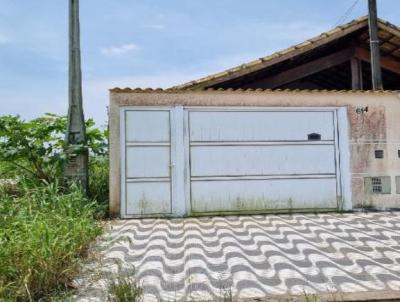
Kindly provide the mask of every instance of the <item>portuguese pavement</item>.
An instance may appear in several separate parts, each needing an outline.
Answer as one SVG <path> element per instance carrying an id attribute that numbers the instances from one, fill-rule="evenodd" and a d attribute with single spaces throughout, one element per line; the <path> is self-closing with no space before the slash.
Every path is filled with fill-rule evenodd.
<path id="1" fill-rule="evenodd" d="M 107 223 L 105 233 L 93 247 L 93 257 L 84 264 L 82 276 L 75 281 L 81 286 L 77 301 L 106 301 L 108 282 L 117 276 L 134 276 L 144 291 L 144 301 L 219 301 L 231 296 L 235 299 L 274 297 L 283 295 L 334 294 L 359 292 L 400 291 L 400 212 L 381 212 L 374 213 L 268 215 L 165 219 L 115 220 Z"/>

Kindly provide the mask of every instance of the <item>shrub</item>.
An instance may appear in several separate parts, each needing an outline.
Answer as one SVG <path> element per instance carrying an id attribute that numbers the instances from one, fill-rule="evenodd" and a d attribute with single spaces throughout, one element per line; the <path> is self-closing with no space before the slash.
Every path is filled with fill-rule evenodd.
<path id="1" fill-rule="evenodd" d="M 19 196 L 0 194 L 0 299 L 11 299 L 20 301 L 29 300 L 37 300 L 57 290 L 65 289 L 73 277 L 79 267 L 79 257 L 83 255 L 92 240 L 101 233 L 101 228 L 94 218 L 96 206 L 84 198 L 78 188 L 74 186 L 68 193 L 62 193 L 56 184 L 32 188 L 21 181 Z"/>
<path id="2" fill-rule="evenodd" d="M 63 166 L 65 162 L 65 155 L 64 151 L 65 145 L 64 137 L 66 129 L 67 121 L 66 117 L 52 114 L 47 114 L 42 117 L 28 121 L 23 120 L 18 116 L 0 116 L 0 188 L 7 186 L 9 190 L 14 188 L 8 185 L 14 182 L 20 178 L 24 178 L 26 184 L 30 183 L 33 187 L 45 183 L 58 183 L 62 178 Z M 86 120 L 87 146 L 89 153 L 89 198 L 98 202 L 101 207 L 101 211 L 103 215 L 107 208 L 108 202 L 109 183 L 108 178 L 108 131 L 96 127 L 92 119 Z"/>
<path id="3" fill-rule="evenodd" d="M 65 146 L 65 142 L 64 138 L 66 130 L 67 121 L 66 117 L 52 114 L 47 114 L 42 117 L 28 121 L 23 120 L 18 116 L 0 116 L 0 171 L 1 177 L 13 177 L 16 175 L 23 176 L 33 181 L 39 181 L 54 182 L 61 178 L 63 166 L 66 158 L 64 152 Z M 93 120 L 89 118 L 86 122 L 87 146 L 82 146 L 87 148 L 92 156 L 103 156 L 107 154 L 107 131 L 96 128 Z"/>
<path id="4" fill-rule="evenodd" d="M 96 201 L 99 206 L 99 209 L 103 216 L 107 211 L 108 207 L 109 195 L 109 165 L 108 156 L 92 156 L 89 160 L 89 198 Z"/>

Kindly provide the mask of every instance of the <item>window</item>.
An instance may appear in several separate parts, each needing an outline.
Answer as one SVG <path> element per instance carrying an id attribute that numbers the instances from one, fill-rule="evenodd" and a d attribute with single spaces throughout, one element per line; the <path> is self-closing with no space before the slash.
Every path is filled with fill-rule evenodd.
<path id="1" fill-rule="evenodd" d="M 382 193 L 383 189 L 382 188 L 382 180 L 381 178 L 373 177 L 375 178 L 371 178 L 372 186 L 372 192 L 375 193 Z"/>
<path id="2" fill-rule="evenodd" d="M 368 177 L 364 179 L 365 191 L 368 194 L 390 194 L 391 192 L 391 178 L 388 176 L 384 176 L 382 177 Z"/>

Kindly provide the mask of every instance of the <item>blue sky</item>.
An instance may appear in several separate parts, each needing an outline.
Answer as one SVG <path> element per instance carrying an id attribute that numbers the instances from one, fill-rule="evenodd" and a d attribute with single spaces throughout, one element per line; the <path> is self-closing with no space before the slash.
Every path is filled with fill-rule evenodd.
<path id="1" fill-rule="evenodd" d="M 81 37 L 84 98 L 86 116 L 95 118 L 100 125 L 106 122 L 106 107 L 108 103 L 108 89 L 114 87 L 167 87 L 223 70 L 303 41 L 333 27 L 356 0 L 145 0 L 81 0 Z M 0 0 L 0 93 L 1 105 L 0 114 L 19 114 L 25 118 L 32 118 L 47 112 L 65 114 L 67 107 L 67 18 L 68 0 Z M 400 0 L 378 0 L 380 17 L 400 26 Z M 367 14 L 367 0 L 360 0 L 345 22 Z"/>

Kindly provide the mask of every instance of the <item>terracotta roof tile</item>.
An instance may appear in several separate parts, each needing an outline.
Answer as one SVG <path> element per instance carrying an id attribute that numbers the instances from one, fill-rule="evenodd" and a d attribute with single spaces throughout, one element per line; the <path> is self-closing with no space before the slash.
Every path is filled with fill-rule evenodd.
<path id="1" fill-rule="evenodd" d="M 198 89 L 186 90 L 170 88 L 165 89 L 159 88 L 120 88 L 116 87 L 116 88 L 109 89 L 111 93 L 181 93 L 202 92 L 206 93 L 208 92 L 229 93 L 227 92 L 242 93 L 248 93 L 252 92 L 263 93 L 357 93 L 372 94 L 370 93 L 379 94 L 399 94 L 400 90 L 381 90 L 377 91 L 367 90 L 330 90 L 322 89 L 324 90 L 310 89 L 261 89 L 263 88 L 251 89 L 253 88 L 245 89 L 241 88 L 237 89 L 229 88 L 225 89 L 221 88 L 216 89 L 212 88 L 202 89 Z"/>

